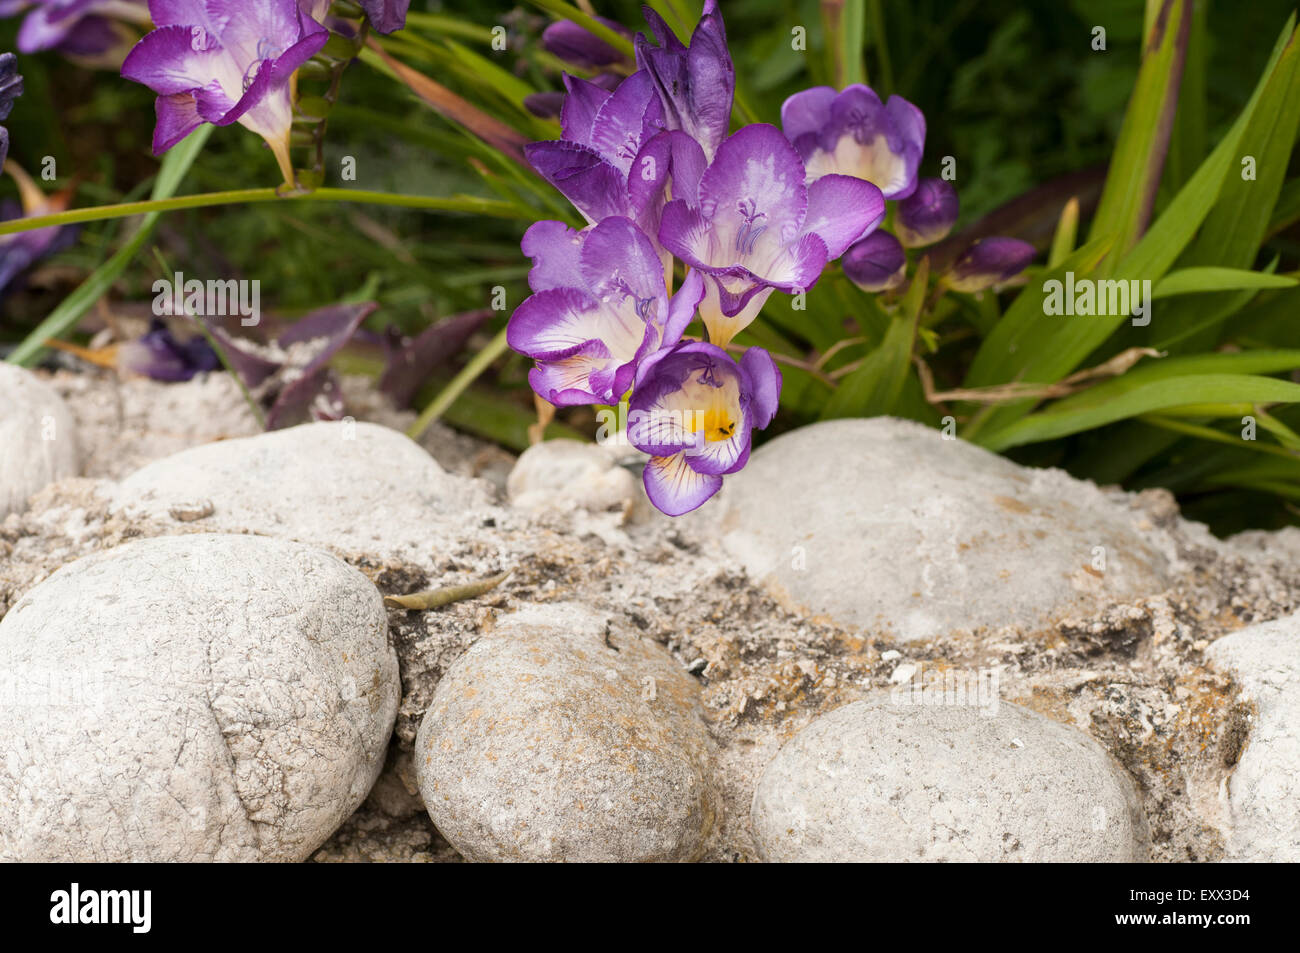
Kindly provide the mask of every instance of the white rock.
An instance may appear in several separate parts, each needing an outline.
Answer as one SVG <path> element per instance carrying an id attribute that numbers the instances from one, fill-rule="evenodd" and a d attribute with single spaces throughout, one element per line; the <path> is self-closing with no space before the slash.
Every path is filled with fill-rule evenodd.
<path id="1" fill-rule="evenodd" d="M 369 423 L 320 422 L 246 438 L 199 446 L 149 464 L 122 481 L 112 502 L 114 511 L 176 523 L 179 531 L 183 520 L 173 515 L 211 512 L 187 525 L 216 532 L 249 532 L 298 540 L 349 554 L 376 554 L 418 560 L 434 552 L 445 551 L 482 523 L 474 512 L 490 506 L 483 485 L 447 474 L 423 449 L 399 432 Z"/>
<path id="2" fill-rule="evenodd" d="M 529 609 L 501 621 L 493 633 L 480 639 L 451 666 L 438 685 L 417 737 L 414 761 L 422 795 L 436 827 L 462 855 L 473 861 L 668 861 L 696 859 L 718 821 L 711 742 L 703 722 L 698 686 L 658 644 L 631 636 L 610 636 L 615 649 L 605 645 L 605 621 L 576 605 L 553 604 Z"/>
<path id="3" fill-rule="evenodd" d="M 507 492 L 512 505 L 527 510 L 576 507 L 592 512 L 616 511 L 628 515 L 641 497 L 640 481 L 627 469 L 619 465 L 616 456 L 599 445 L 564 439 L 555 439 L 533 445 L 520 456 L 507 481 Z"/>
<path id="4" fill-rule="evenodd" d="M 783 746 L 761 776 L 750 813 L 759 854 L 769 862 L 930 861 L 1138 861 L 1147 859 L 1147 826 L 1129 778 L 1095 741 L 1078 731 L 1012 704 L 936 706 L 898 703 L 900 696 L 890 692 L 840 708 L 818 718 Z"/>
<path id="5" fill-rule="evenodd" d="M 1207 650 L 1207 657 L 1234 674 L 1258 712 L 1248 742 L 1228 782 L 1226 790 L 1229 826 L 1225 859 L 1237 861 L 1300 862 L 1300 614 L 1237 631 L 1214 642 Z"/>
<path id="6" fill-rule="evenodd" d="M 138 541 L 70 563 L 24 596 L 0 622 L 0 861 L 302 861 L 361 803 L 383 765 L 399 696 L 397 661 L 387 638 L 387 619 L 377 590 L 364 576 L 335 557 L 294 543 L 260 537 L 198 534 Z"/>
<path id="7" fill-rule="evenodd" d="M 32 373 L 15 365 L 0 361 L 0 520 L 9 513 L 24 510 L 28 498 L 47 485 L 60 479 L 77 475 L 79 466 L 78 436 L 74 422 L 64 402 L 54 390 Z"/>
<path id="8" fill-rule="evenodd" d="M 1169 557 L 1138 524 L 1142 514 L 1129 512 L 1091 484 L 1076 480 L 1061 471 L 1025 469 L 962 440 L 945 440 L 938 431 L 893 417 L 828 421 L 785 434 L 759 449 L 743 471 L 727 479 L 718 513 L 725 547 L 781 602 L 808 615 L 825 615 L 842 625 L 885 629 L 903 641 L 939 636 L 955 628 L 1042 624 L 1059 615 L 1093 612 L 1112 600 L 1157 593 L 1168 586 Z"/>

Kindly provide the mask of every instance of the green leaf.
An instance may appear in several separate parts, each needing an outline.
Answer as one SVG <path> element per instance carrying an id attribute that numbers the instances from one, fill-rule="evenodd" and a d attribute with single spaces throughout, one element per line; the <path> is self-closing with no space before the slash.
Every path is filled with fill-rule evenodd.
<path id="1" fill-rule="evenodd" d="M 1191 0 L 1165 0 L 1146 37 L 1143 60 L 1109 169 L 1106 183 L 1090 233 L 1091 240 L 1111 235 L 1117 258 L 1127 252 L 1138 240 L 1150 219 L 1171 132 L 1191 24 Z"/>
<path id="2" fill-rule="evenodd" d="M 44 350 L 44 342 L 51 338 L 64 336 L 111 287 L 151 236 L 161 214 L 155 211 L 145 215 L 127 243 L 93 272 L 39 324 L 9 356 L 9 362 L 30 367 Z M 212 132 L 213 126 L 204 124 L 170 150 L 162 160 L 151 198 L 157 200 L 169 198 L 175 193 Z"/>
<path id="3" fill-rule="evenodd" d="M 987 433 L 977 442 L 991 450 L 1002 451 L 1012 447 L 1070 435 L 1130 418 L 1189 405 L 1292 402 L 1300 400 L 1300 384 L 1268 377 L 1239 374 L 1206 374 L 1174 378 L 1147 383 L 1089 407 L 1062 409 L 1060 403 L 1045 411 L 1031 415 L 996 431 Z"/>
<path id="4" fill-rule="evenodd" d="M 1207 266 L 1186 268 L 1169 273 L 1156 284 L 1152 291 L 1152 298 L 1157 299 L 1178 295 L 1239 290 L 1254 290 L 1292 287 L 1299 283 L 1296 279 L 1285 276 L 1234 268 Z"/>
<path id="5" fill-rule="evenodd" d="M 1123 275 L 1140 279 L 1159 280 L 1174 263 L 1200 227 L 1217 201 L 1228 171 L 1239 159 L 1238 146 L 1284 54 L 1292 57 L 1296 54 L 1295 18 L 1294 12 L 1288 19 L 1251 97 L 1228 132 L 1125 259 L 1119 269 Z"/>
<path id="6" fill-rule="evenodd" d="M 1300 45 L 1293 44 L 1281 58 L 1239 143 L 1235 164 L 1226 177 L 1216 203 L 1196 238 L 1179 262 L 1185 269 L 1206 266 L 1249 268 L 1254 264 L 1282 189 L 1288 163 L 1300 123 Z M 1225 284 L 1223 293 L 1208 299 L 1175 302 L 1158 314 L 1160 328 L 1180 330 L 1196 322 L 1198 331 L 1180 337 L 1180 350 L 1210 350 L 1219 340 L 1221 323 L 1230 315 L 1221 310 L 1235 299 L 1229 290 L 1245 286 Z M 1199 319 L 1210 308 L 1222 315 L 1218 322 L 1206 322 Z M 1247 168 L 1253 168 L 1253 175 L 1246 177 Z M 1281 287 L 1267 284 L 1257 287 Z"/>
<path id="7" fill-rule="evenodd" d="M 867 355 L 857 369 L 843 379 L 822 410 L 821 419 L 880 415 L 892 412 L 899 400 L 910 372 L 914 341 L 919 317 L 927 289 L 929 272 L 928 259 L 923 258 L 901 303 L 898 313 L 892 321 L 881 344 Z"/>

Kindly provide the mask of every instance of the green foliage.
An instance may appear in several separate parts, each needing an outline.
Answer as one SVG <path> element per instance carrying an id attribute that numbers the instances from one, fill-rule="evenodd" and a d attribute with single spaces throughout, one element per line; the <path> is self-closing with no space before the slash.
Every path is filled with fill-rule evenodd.
<path id="1" fill-rule="evenodd" d="M 778 294 L 737 341 L 776 353 L 786 382 L 775 432 L 823 418 L 891 413 L 935 424 L 951 414 L 965 438 L 1018 459 L 1132 487 L 1167 486 L 1219 532 L 1300 521 L 1300 320 L 1300 173 L 1293 156 L 1300 125 L 1300 48 L 1285 0 L 1241 4 L 1222 0 L 911 0 L 723 0 L 737 76 L 736 122 L 778 122 L 784 97 L 813 84 L 863 82 L 919 104 L 929 125 L 922 175 L 937 175 L 944 157 L 953 157 L 962 207 L 958 237 L 911 256 L 912 285 L 895 295 L 864 295 L 832 268 L 797 307 Z M 501 217 L 378 204 L 268 201 L 93 223 L 0 307 L 0 343 L 21 343 L 15 358 L 31 362 L 49 334 L 67 335 L 99 299 L 143 303 L 159 271 L 151 244 L 179 271 L 261 279 L 264 297 L 286 319 L 372 288 L 380 308 L 367 324 L 414 334 L 452 314 L 483 307 L 490 288 L 503 287 L 507 305 L 453 366 L 438 370 L 420 401 L 430 414 L 518 449 L 535 414 L 524 362 L 500 344 L 507 314 L 528 292 L 518 238 L 531 220 L 554 217 L 579 225 L 567 203 L 519 162 L 508 144 L 555 136 L 559 127 L 524 108 L 529 93 L 559 90 L 562 64 L 540 46 L 540 31 L 557 16 L 591 25 L 585 3 L 533 0 L 515 6 L 449 1 L 415 6 L 408 27 L 346 66 L 337 92 L 305 82 L 312 123 L 324 119 L 323 184 L 407 196 L 491 201 Z M 159 165 L 147 150 L 153 95 L 138 86 L 45 54 L 22 58 L 27 92 L 8 121 L 15 160 L 30 171 L 56 156 L 61 188 L 76 182 L 74 208 L 276 185 L 276 162 L 257 138 L 237 128 L 213 129 L 200 153 L 195 136 Z M 942 277 L 985 217 L 1043 252 L 1017 287 L 968 296 L 944 290 Z M 1134 324 L 1127 315 L 1049 315 L 1047 281 L 1081 279 L 1150 282 L 1150 322 Z M 698 0 L 651 0 L 684 38 L 698 13 Z M 598 14 L 640 28 L 639 2 L 595 0 Z M 553 432 L 590 432 L 589 411 L 562 411 Z M 0 49 L 11 49 L 17 20 L 0 21 Z M 509 31 L 506 50 L 492 48 L 493 27 Z M 339 170 L 350 160 L 357 180 L 342 182 Z M 407 68 L 434 85 L 402 79 Z M 626 39 L 601 31 L 622 50 Z"/>

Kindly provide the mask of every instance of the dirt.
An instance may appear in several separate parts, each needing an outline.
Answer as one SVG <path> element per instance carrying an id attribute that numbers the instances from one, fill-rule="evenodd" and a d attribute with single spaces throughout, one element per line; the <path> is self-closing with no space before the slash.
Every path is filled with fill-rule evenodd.
<path id="1" fill-rule="evenodd" d="M 1248 740 L 1248 718 L 1229 679 L 1206 664 L 1203 650 L 1216 639 L 1247 624 L 1300 610 L 1300 571 L 1290 546 L 1273 547 L 1256 534 L 1236 545 L 1207 545 L 1201 533 L 1185 534 L 1180 558 L 1190 567 L 1174 588 L 1082 618 L 1061 619 L 1049 628 L 974 629 L 927 642 L 894 643 L 882 633 L 857 632 L 802 618 L 777 604 L 702 540 L 689 538 L 689 525 L 656 516 L 626 524 L 623 514 L 570 512 L 531 517 L 504 507 L 480 532 L 424 566 L 398 565 L 354 553 L 348 557 L 388 595 L 515 570 L 503 586 L 484 598 L 425 613 L 389 608 L 390 633 L 402 664 L 403 695 L 388 767 L 368 801 L 315 856 L 315 860 L 458 860 L 419 807 L 408 757 L 421 716 L 443 671 L 502 614 L 528 603 L 575 601 L 609 615 L 611 639 L 650 639 L 663 645 L 698 680 L 719 755 L 726 816 L 709 860 L 755 860 L 748 820 L 749 800 L 758 776 L 781 743 L 817 715 L 894 684 L 890 677 L 907 664 L 932 673 L 997 671 L 1001 697 L 1078 727 L 1098 740 L 1133 776 L 1149 819 L 1155 861 L 1213 861 L 1223 856 L 1219 791 Z M 37 495 L 28 511 L 0 523 L 0 616 L 30 587 L 67 561 L 137 536 L 179 529 L 125 523 L 107 512 L 101 479 L 120 477 L 146 461 L 195 443 L 250 432 L 227 387 L 209 382 L 165 385 L 59 373 L 54 379 L 88 436 L 90 479 L 63 481 Z M 438 426 L 422 441 L 446 469 L 486 480 L 499 494 L 512 458 L 502 450 Z M 403 427 L 409 420 L 352 380 L 357 417 Z M 1182 524 L 1170 494 L 1148 490 L 1138 499 L 1152 523 L 1177 528 Z"/>

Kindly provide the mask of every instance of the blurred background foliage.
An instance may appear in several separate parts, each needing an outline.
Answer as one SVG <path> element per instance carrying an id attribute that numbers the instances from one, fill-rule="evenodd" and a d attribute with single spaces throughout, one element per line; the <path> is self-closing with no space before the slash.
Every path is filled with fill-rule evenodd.
<path id="1" fill-rule="evenodd" d="M 381 304 L 366 327 L 415 333 L 457 313 L 486 307 L 494 286 L 505 286 L 510 309 L 528 294 L 519 238 L 531 218 L 573 217 L 563 200 L 457 126 L 430 109 L 372 59 L 351 63 L 327 128 L 325 185 L 415 194 L 508 196 L 521 207 L 516 218 L 488 218 L 326 202 L 270 203 L 164 214 L 151 242 L 161 254 L 140 254 L 112 288 L 113 303 L 147 305 L 162 262 L 189 275 L 258 278 L 264 304 L 285 319 L 360 294 Z M 862 8 L 864 78 L 883 96 L 897 92 L 921 107 L 929 123 L 922 175 L 937 175 L 943 155 L 956 158 L 962 229 L 1028 192 L 1069 177 L 1047 200 L 1028 200 L 1051 217 L 1008 230 L 1047 248 L 1061 203 L 1072 194 L 1094 205 L 1138 75 L 1147 4 L 1139 0 L 868 0 Z M 74 208 L 146 198 L 159 164 L 149 153 L 154 94 L 107 71 L 82 68 L 53 53 L 19 57 L 27 91 L 10 116 L 11 158 L 36 173 L 46 155 L 57 158 L 59 187 L 76 184 Z M 1004 450 L 1014 457 L 1136 487 L 1163 485 L 1175 490 L 1191 516 L 1208 520 L 1217 532 L 1296 523 L 1300 486 L 1294 457 L 1278 456 L 1276 478 L 1218 479 L 1240 465 L 1233 457 L 1208 470 L 1205 439 L 1159 431 L 1131 419 Z M 531 139 L 558 136 L 558 125 L 527 113 L 522 93 L 560 89 L 560 64 L 538 42 L 550 17 L 535 4 L 413 1 L 408 29 L 384 41 L 386 50 Z M 1195 0 L 1196 17 L 1183 93 L 1194 105 L 1181 105 L 1155 209 L 1165 208 L 1249 100 L 1292 5 L 1286 0 Z M 810 85 L 832 82 L 839 31 L 829 30 L 819 0 L 724 0 L 722 5 L 742 96 L 759 121 L 777 122 L 783 98 Z M 887 336 L 891 314 L 830 271 L 810 298 L 810 315 L 794 314 L 774 300 L 745 338 L 828 373 L 861 360 Z M 75 243 L 40 264 L 0 301 L 0 344 L 18 342 L 122 242 L 124 221 L 83 226 Z M 534 412 L 525 359 L 506 353 L 447 412 L 452 424 L 521 450 Z M 183 194 L 276 184 L 275 163 L 259 138 L 234 127 L 217 129 L 180 189 Z M 1001 313 L 996 296 L 965 299 L 921 325 L 939 388 L 961 385 L 983 334 Z M 826 415 L 828 392 L 814 374 L 788 369 L 782 415 L 766 437 Z M 1261 294 L 1251 305 L 1266 347 L 1300 347 L 1300 321 L 1277 321 L 1297 300 L 1282 292 Z M 1296 271 L 1300 246 L 1284 221 L 1246 267 Z M 475 336 L 459 361 L 436 374 L 417 403 L 424 402 L 506 322 L 508 308 Z M 940 415 L 924 401 L 914 375 L 887 409 L 936 424 Z M 639 3 L 595 1 L 595 12 L 638 29 L 643 27 Z M 595 430 L 591 408 L 574 408 L 559 418 L 586 435 Z M 13 49 L 18 20 L 0 21 L 0 50 Z M 489 31 L 500 24 L 508 28 L 509 49 L 493 53 Z M 356 182 L 341 182 L 337 172 L 345 155 L 356 159 Z M 1134 343 L 1121 334 L 1086 367 Z M 376 371 L 365 355 L 338 358 L 350 369 Z M 791 49 L 794 26 L 807 28 L 807 52 Z M 1106 51 L 1091 47 L 1096 26 L 1106 28 Z M 1201 344 L 1206 351 L 1232 342 L 1224 336 Z M 1298 195 L 1287 187 L 1278 208 Z"/>

